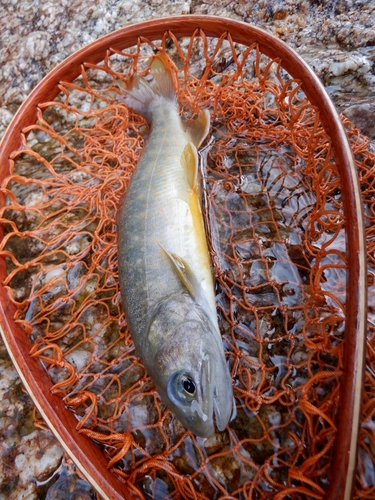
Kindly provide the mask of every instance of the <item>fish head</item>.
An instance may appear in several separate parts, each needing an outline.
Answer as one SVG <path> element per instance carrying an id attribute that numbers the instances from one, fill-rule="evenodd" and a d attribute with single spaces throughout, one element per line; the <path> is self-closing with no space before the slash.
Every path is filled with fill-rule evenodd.
<path id="1" fill-rule="evenodd" d="M 223 431 L 228 423 L 232 412 L 233 400 L 231 379 L 220 335 L 211 322 L 203 309 L 188 296 L 170 299 L 159 309 L 150 325 L 149 334 L 153 347 L 153 362 L 147 368 L 163 401 L 173 412 L 184 426 L 198 436 L 207 438 L 215 433 L 215 422 L 219 431 Z"/>

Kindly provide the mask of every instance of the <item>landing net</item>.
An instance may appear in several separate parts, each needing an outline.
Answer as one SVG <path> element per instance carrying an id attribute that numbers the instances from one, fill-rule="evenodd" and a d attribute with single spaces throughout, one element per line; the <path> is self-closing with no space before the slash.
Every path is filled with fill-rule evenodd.
<path id="1" fill-rule="evenodd" d="M 125 51 L 109 49 L 103 63 L 82 65 L 81 75 L 74 82 L 62 82 L 56 100 L 38 104 L 38 122 L 23 130 L 23 147 L 12 155 L 10 176 L 1 184 L 8 201 L 0 216 L 7 232 L 0 249 L 7 262 L 9 299 L 17 306 L 16 318 L 34 344 L 30 354 L 43 362 L 53 382 L 53 389 L 77 417 L 77 432 L 86 434 L 102 446 L 112 472 L 127 482 L 136 497 L 201 499 L 246 498 L 324 498 L 330 479 L 330 466 L 338 420 L 337 410 L 341 376 L 345 314 L 347 262 L 340 182 L 329 139 L 322 127 L 317 110 L 309 103 L 299 84 L 284 71 L 279 60 L 272 60 L 261 53 L 256 43 L 248 47 L 233 42 L 228 34 L 213 40 L 198 31 L 189 39 L 177 39 L 170 33 L 157 43 L 140 38 L 137 46 Z M 216 280 L 218 312 L 225 350 L 232 374 L 237 416 L 224 432 L 204 440 L 185 430 L 161 401 L 135 351 L 122 310 L 118 283 L 116 210 L 144 146 L 149 128 L 145 120 L 118 102 L 125 81 L 133 75 L 146 75 L 150 56 L 165 51 L 177 67 L 179 105 L 184 121 L 193 120 L 201 107 L 211 110 L 211 132 L 200 153 L 206 223 Z M 374 440 L 370 424 L 374 411 L 373 328 L 371 332 L 357 491 L 360 498 L 370 498 L 374 491 Z M 366 150 L 365 141 L 347 123 L 367 194 L 372 192 L 374 156 Z M 368 204 L 369 239 L 373 238 L 373 204 Z"/>

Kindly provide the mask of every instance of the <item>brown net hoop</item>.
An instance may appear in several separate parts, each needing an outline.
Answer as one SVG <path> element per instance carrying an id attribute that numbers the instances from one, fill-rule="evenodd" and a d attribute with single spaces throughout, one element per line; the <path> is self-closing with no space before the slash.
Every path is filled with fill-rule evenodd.
<path id="1" fill-rule="evenodd" d="M 38 103 L 38 121 L 22 130 L 22 147 L 12 153 L 10 173 L 0 188 L 7 201 L 0 214 L 6 232 L 0 250 L 7 263 L 6 285 L 11 302 L 18 308 L 14 320 L 22 325 L 32 342 L 31 356 L 39 358 L 52 378 L 54 393 L 60 395 L 78 420 L 77 429 L 101 445 L 111 471 L 126 483 L 136 497 L 201 499 L 248 498 L 323 498 L 331 479 L 330 466 L 338 423 L 337 409 L 343 363 L 343 340 L 348 266 L 345 248 L 345 222 L 340 181 L 329 138 L 322 127 L 318 110 L 308 101 L 299 83 L 284 70 L 280 60 L 266 57 L 255 42 L 248 47 L 234 42 L 228 33 L 215 40 L 198 31 L 188 39 L 178 39 L 169 32 L 158 42 L 140 38 L 137 46 L 126 50 L 109 49 L 101 64 L 84 63 L 79 78 L 59 83 L 60 94 L 52 101 Z M 218 311 L 225 349 L 232 375 L 238 415 L 226 431 L 204 441 L 184 429 L 162 403 L 135 352 L 121 307 L 118 284 L 115 216 L 117 206 L 142 151 L 148 124 L 118 101 L 123 81 L 135 74 L 146 74 L 149 57 L 164 51 L 177 66 L 178 100 L 184 121 L 192 120 L 200 107 L 211 112 L 211 136 L 199 154 L 205 186 L 206 221 L 217 284 Z M 375 462 L 370 424 L 374 411 L 371 397 L 374 385 L 371 356 L 368 366 L 357 488 L 358 498 L 369 498 L 368 461 Z M 368 152 L 365 140 L 346 123 L 365 187 L 364 196 L 373 191 L 369 168 L 374 165 L 374 155 Z M 370 203 L 366 211 L 370 235 L 373 209 Z M 369 357 L 374 352 L 369 339 Z"/>

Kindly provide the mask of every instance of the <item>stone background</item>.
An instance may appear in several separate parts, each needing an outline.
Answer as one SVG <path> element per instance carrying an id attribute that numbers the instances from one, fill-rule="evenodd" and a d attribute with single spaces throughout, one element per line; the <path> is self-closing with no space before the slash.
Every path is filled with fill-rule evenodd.
<path id="1" fill-rule="evenodd" d="M 0 0 L 2 16 L 0 22 L 0 138 L 18 108 L 38 82 L 61 61 L 81 47 L 114 30 L 135 22 L 171 15 L 191 14 L 218 15 L 256 24 L 280 38 L 296 49 L 323 81 L 337 108 L 349 117 L 371 141 L 371 148 L 375 151 L 375 20 L 375 0 L 210 0 L 204 1 L 154 0 Z M 49 431 L 34 428 L 34 407 L 28 395 L 23 392 L 22 385 L 0 340 L 0 500 L 48 498 L 47 499 L 95 498 L 95 494 L 87 484 L 70 473 L 63 456 L 63 450 Z"/>

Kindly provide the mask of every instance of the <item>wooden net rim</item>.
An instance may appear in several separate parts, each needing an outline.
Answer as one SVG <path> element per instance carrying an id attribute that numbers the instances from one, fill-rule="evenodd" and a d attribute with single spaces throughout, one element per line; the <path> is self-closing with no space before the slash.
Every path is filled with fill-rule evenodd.
<path id="1" fill-rule="evenodd" d="M 362 396 L 366 315 L 367 308 L 366 259 L 361 195 L 356 167 L 342 123 L 321 82 L 302 59 L 283 42 L 260 28 L 229 19 L 210 16 L 182 16 L 152 20 L 125 27 L 101 38 L 76 52 L 59 65 L 39 83 L 19 109 L 3 138 L 0 150 L 0 180 L 4 179 L 9 169 L 9 160 L 20 145 L 22 128 L 36 122 L 38 103 L 53 100 L 59 92 L 58 84 L 61 80 L 72 81 L 79 75 L 82 63 L 96 63 L 103 60 L 109 48 L 122 49 L 135 45 L 140 35 L 152 41 L 161 38 L 166 31 L 171 31 L 177 37 L 191 36 L 197 28 L 201 28 L 207 36 L 219 37 L 227 30 L 234 41 L 248 46 L 254 42 L 258 43 L 261 52 L 271 58 L 280 58 L 283 67 L 294 78 L 301 81 L 301 87 L 312 104 L 319 109 L 322 123 L 331 140 L 341 180 L 344 211 L 347 223 L 347 246 L 349 275 L 347 285 L 347 296 L 351 298 L 347 303 L 344 354 L 345 371 L 342 383 L 339 412 L 341 424 L 338 429 L 336 440 L 331 489 L 327 498 L 351 498 L 357 451 L 357 442 Z M 51 381 L 38 360 L 29 356 L 31 345 L 20 326 L 13 322 L 14 307 L 7 298 L 7 291 L 0 285 L 0 322 L 3 338 L 21 379 L 49 426 L 65 449 L 84 475 L 104 498 L 130 498 L 129 489 L 107 470 L 106 460 L 91 440 L 75 431 L 76 420 L 70 412 L 66 411 L 63 401 L 50 393 Z M 0 261 L 0 276 L 5 277 L 5 261 Z"/>

